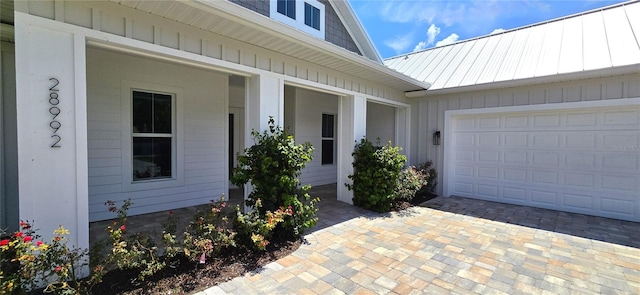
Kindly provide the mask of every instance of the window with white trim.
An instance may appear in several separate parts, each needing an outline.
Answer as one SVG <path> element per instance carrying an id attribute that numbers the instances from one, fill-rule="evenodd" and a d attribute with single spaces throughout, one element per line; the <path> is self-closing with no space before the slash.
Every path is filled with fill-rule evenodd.
<path id="1" fill-rule="evenodd" d="M 329 114 L 322 114 L 322 133 L 321 156 L 321 161 L 322 165 L 330 165 L 334 164 L 335 154 L 335 115 Z"/>
<path id="2" fill-rule="evenodd" d="M 276 20 L 319 38 L 324 39 L 325 37 L 325 5 L 316 0 L 270 0 L 270 17 L 275 20 Z"/>
<path id="3" fill-rule="evenodd" d="M 133 181 L 137 181 L 161 179 L 171 179 L 174 175 L 174 160 L 175 156 L 174 143 L 175 136 L 174 131 L 174 95 L 165 93 L 161 93 L 138 90 L 132 90 L 132 97 L 132 173 Z"/>

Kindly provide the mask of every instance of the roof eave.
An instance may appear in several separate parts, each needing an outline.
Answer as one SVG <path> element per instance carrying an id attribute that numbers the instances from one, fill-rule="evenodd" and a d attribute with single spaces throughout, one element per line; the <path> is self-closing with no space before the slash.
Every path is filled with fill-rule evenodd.
<path id="1" fill-rule="evenodd" d="M 421 90 L 430 88 L 430 84 L 416 80 L 408 76 L 389 68 L 384 65 L 320 39 L 289 26 L 276 21 L 233 3 L 228 1 L 206 0 L 183 1 L 182 2 L 202 11 L 218 15 L 222 14 L 228 19 L 264 32 L 268 34 L 300 44 L 312 50 L 316 50 L 323 54 L 327 54 L 359 67 L 363 67 L 369 70 L 373 70 L 389 78 L 393 78 L 405 85 L 399 90 L 406 91 Z M 386 79 L 379 79 L 382 81 L 376 81 L 388 86 L 395 85 L 392 83 L 386 83 Z"/>

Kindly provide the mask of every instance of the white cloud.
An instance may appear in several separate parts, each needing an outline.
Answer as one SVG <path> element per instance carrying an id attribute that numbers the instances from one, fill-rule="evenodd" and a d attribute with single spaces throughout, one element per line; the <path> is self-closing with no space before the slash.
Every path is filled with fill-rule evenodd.
<path id="1" fill-rule="evenodd" d="M 435 40 L 435 39 L 437 36 L 441 31 L 441 29 L 434 24 L 431 24 L 427 31 L 427 35 L 428 37 L 427 41 L 427 45 L 432 45 Z"/>
<path id="2" fill-rule="evenodd" d="M 459 37 L 460 36 L 455 33 L 452 33 L 452 34 L 445 38 L 440 41 L 436 42 L 435 47 L 443 46 L 447 45 L 452 44 L 458 41 Z"/>
<path id="3" fill-rule="evenodd" d="M 384 43 L 387 47 L 391 48 L 398 54 L 406 51 L 406 49 L 410 47 L 413 42 L 413 38 L 412 38 L 411 34 L 401 36 L 397 36 L 393 39 L 387 40 L 384 41 Z"/>
<path id="4" fill-rule="evenodd" d="M 427 48 L 435 42 L 435 38 L 440 34 L 441 30 L 441 29 L 434 24 L 431 24 L 428 29 L 427 32 L 427 39 L 428 40 L 419 42 L 414 48 L 413 51 L 414 52 L 426 49 Z"/>
<path id="5" fill-rule="evenodd" d="M 491 35 L 499 33 L 505 32 L 506 30 L 502 28 L 496 28 L 498 29 L 494 29 L 490 34 Z"/>

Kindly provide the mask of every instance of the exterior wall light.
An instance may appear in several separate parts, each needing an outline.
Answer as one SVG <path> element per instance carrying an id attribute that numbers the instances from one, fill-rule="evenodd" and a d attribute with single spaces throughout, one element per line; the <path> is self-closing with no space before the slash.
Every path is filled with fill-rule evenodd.
<path id="1" fill-rule="evenodd" d="M 441 136 L 441 132 L 439 131 L 435 131 L 433 134 L 433 145 L 440 145 Z"/>

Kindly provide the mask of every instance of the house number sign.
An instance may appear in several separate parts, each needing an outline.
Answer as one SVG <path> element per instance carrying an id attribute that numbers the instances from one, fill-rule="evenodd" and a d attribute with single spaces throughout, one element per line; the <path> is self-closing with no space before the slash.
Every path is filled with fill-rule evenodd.
<path id="1" fill-rule="evenodd" d="M 56 134 L 61 127 L 61 123 L 57 119 L 61 112 L 60 108 L 58 106 L 60 102 L 58 85 L 61 84 L 57 78 L 50 78 L 49 81 L 51 81 L 52 85 L 49 89 L 49 96 L 48 101 L 50 105 L 49 112 L 52 116 L 49 126 L 52 130 L 51 138 L 53 139 L 53 143 L 49 146 L 52 148 L 60 148 L 61 135 Z"/>

